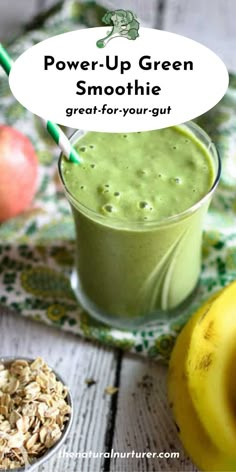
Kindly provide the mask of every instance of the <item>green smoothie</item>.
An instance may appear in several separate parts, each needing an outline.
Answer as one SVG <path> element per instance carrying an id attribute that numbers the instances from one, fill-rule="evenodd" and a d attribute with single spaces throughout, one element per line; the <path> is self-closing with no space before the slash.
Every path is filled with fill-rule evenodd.
<path id="1" fill-rule="evenodd" d="M 75 143 L 82 160 L 82 165 L 72 164 L 63 157 L 60 162 L 60 172 L 74 215 L 77 237 L 76 273 L 74 277 L 74 285 L 80 301 L 85 308 L 98 318 L 119 326 L 133 326 L 141 320 L 150 319 L 161 311 L 174 309 L 190 294 L 196 285 L 200 273 L 201 255 L 202 221 L 210 202 L 210 196 L 205 198 L 214 185 L 217 172 L 216 163 L 204 140 L 199 137 L 199 127 L 187 125 L 159 130 L 124 134 L 88 132 Z"/>

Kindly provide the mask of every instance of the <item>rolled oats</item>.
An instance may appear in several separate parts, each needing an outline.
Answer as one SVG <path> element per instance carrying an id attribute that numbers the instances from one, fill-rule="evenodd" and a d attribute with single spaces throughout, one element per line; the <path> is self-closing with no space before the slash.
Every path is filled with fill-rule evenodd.
<path id="1" fill-rule="evenodd" d="M 71 410 L 66 400 L 68 390 L 61 382 L 57 380 L 55 375 L 42 358 L 38 358 L 30 363 L 23 359 L 16 360 L 7 366 L 0 362 L 0 470 L 4 469 L 12 469 L 25 466 L 41 456 L 59 440 L 61 436 Z"/>

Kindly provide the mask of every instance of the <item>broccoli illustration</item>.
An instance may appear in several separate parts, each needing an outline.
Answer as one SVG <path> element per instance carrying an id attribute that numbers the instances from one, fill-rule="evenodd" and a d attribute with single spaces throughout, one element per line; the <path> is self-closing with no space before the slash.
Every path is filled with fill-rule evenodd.
<path id="1" fill-rule="evenodd" d="M 139 36 L 138 32 L 139 28 L 139 22 L 135 19 L 134 15 L 131 11 L 119 9 L 114 11 L 109 11 L 104 15 L 102 19 L 103 23 L 109 25 L 113 25 L 112 29 L 108 33 L 106 37 L 101 39 L 97 41 L 96 45 L 100 48 L 104 48 L 111 39 L 118 37 L 122 37 L 126 38 L 130 40 L 135 40 Z"/>

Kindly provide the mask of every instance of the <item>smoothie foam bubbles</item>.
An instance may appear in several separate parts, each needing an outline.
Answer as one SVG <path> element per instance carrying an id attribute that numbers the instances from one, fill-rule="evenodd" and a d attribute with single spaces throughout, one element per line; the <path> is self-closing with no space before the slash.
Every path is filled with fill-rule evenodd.
<path id="1" fill-rule="evenodd" d="M 199 201 L 210 189 L 214 180 L 214 170 L 210 155 L 205 147 L 192 135 L 178 127 L 154 131 L 123 134 L 115 133 L 103 133 L 89 132 L 77 142 L 77 149 L 83 160 L 82 166 L 73 166 L 64 159 L 62 163 L 62 169 L 65 185 L 76 199 L 88 208 L 108 217 L 131 221 L 159 220 L 181 213 Z"/>
<path id="2" fill-rule="evenodd" d="M 137 133 L 102 133 L 88 132 L 81 137 L 75 134 L 73 141 L 83 159 L 83 163 L 79 165 L 72 164 L 61 157 L 59 167 L 66 194 L 71 204 L 76 226 L 76 268 L 73 279 L 73 284 L 80 302 L 86 310 L 102 321 L 121 327 L 134 327 L 158 317 L 164 316 L 177 307 L 193 292 L 200 274 L 202 229 L 203 219 L 209 205 L 211 196 L 219 177 L 220 165 L 216 150 L 205 133 L 197 125 L 189 124 L 160 130 Z"/>

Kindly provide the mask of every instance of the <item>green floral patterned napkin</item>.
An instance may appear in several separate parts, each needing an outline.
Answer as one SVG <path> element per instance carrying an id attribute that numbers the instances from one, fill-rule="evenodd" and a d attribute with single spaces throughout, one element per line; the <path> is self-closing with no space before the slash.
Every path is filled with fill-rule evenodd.
<path id="1" fill-rule="evenodd" d="M 12 220 L 0 225 L 0 304 L 22 316 L 29 317 L 91 339 L 99 340 L 105 344 L 125 349 L 151 357 L 167 359 L 178 333 L 192 312 L 212 293 L 236 278 L 236 236 L 235 232 L 236 198 L 236 77 L 231 77 L 230 88 L 221 103 L 197 120 L 217 144 L 223 160 L 223 174 L 206 221 L 203 245 L 203 262 L 201 279 L 197 295 L 190 306 L 179 315 L 164 322 L 158 322 L 150 329 L 139 331 L 122 331 L 110 328 L 94 321 L 79 307 L 71 289 L 69 279 L 73 264 L 74 250 L 74 227 L 68 204 L 61 189 L 57 174 L 57 165 L 58 151 L 38 120 L 29 112 L 16 102 L 9 89 L 7 80 L 0 71 L 0 122 L 14 126 L 30 137 L 35 147 L 40 163 L 40 180 L 37 194 L 32 208 L 24 214 Z M 32 45 L 53 35 L 87 26 L 99 26 L 105 9 L 93 2 L 84 2 L 68 1 L 59 7 L 38 26 L 28 31 L 9 48 L 11 54 L 15 58 Z"/>

